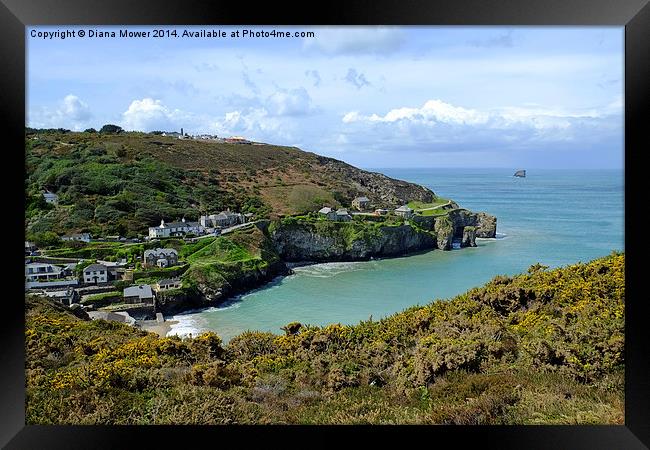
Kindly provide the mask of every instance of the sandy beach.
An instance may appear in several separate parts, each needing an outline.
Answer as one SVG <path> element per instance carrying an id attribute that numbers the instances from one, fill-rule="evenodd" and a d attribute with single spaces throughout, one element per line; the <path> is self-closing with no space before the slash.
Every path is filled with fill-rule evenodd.
<path id="1" fill-rule="evenodd" d="M 171 330 L 172 325 L 177 324 L 179 321 L 165 321 L 161 323 L 155 320 L 138 320 L 136 323 L 141 329 L 146 331 L 155 333 L 162 337 L 166 337 L 167 333 Z"/>

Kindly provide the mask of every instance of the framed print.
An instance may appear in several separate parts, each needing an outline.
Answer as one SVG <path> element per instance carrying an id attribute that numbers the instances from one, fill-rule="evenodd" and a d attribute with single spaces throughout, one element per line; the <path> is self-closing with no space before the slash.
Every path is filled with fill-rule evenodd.
<path id="1" fill-rule="evenodd" d="M 327 432 L 378 441 L 390 436 L 511 448 L 646 448 L 650 441 L 644 297 L 640 288 L 643 192 L 640 156 L 648 144 L 643 120 L 648 98 L 648 2 L 422 2 L 326 3 L 309 12 L 270 4 L 258 6 L 192 2 L 67 2 L 63 5 L 2 0 L 3 111 L 6 125 L 8 186 L 23 185 L 22 195 L 9 188 L 15 235 L 24 235 L 23 273 L 7 276 L 13 289 L 5 302 L 1 443 L 9 448 L 114 447 L 133 437 L 164 443 L 179 431 L 252 443 Z M 8 270 L 18 272 L 18 240 L 9 238 Z"/>

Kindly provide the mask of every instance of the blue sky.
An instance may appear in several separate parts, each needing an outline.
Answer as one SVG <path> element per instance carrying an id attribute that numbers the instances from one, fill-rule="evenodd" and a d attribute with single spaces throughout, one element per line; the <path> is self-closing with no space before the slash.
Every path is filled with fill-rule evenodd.
<path id="1" fill-rule="evenodd" d="M 622 168 L 623 162 L 623 27 L 189 27 L 175 26 L 162 29 L 219 30 L 314 31 L 315 38 L 87 38 L 45 39 L 31 36 L 31 27 L 27 31 L 27 125 L 40 128 L 61 127 L 78 130 L 114 122 L 128 130 L 180 130 L 224 136 L 241 135 L 254 140 L 298 147 L 364 167 L 457 167 Z M 35 31 L 78 30 L 119 30 L 127 27 L 83 27 L 36 27 Z M 162 27 L 128 27 L 132 32 Z"/>

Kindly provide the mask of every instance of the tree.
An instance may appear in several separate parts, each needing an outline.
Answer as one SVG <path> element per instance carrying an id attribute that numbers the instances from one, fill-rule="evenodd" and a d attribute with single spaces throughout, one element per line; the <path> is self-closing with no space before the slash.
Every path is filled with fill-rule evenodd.
<path id="1" fill-rule="evenodd" d="M 28 240 L 34 242 L 37 247 L 40 248 L 52 247 L 57 246 L 61 244 L 61 240 L 56 233 L 49 231 L 42 232 L 37 232 L 32 234 L 28 236 Z"/>
<path id="2" fill-rule="evenodd" d="M 89 128 L 85 130 L 84 131 L 84 132 L 89 133 L 97 133 L 97 130 L 93 128 Z"/>
<path id="3" fill-rule="evenodd" d="M 106 124 L 100 129 L 100 133 L 119 133 L 123 131 L 124 130 L 120 127 L 116 125 L 110 124 Z"/>

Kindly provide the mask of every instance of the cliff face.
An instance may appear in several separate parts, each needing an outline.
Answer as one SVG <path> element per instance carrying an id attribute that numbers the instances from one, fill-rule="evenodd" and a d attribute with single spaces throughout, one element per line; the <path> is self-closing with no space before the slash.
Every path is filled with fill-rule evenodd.
<path id="1" fill-rule="evenodd" d="M 429 232 L 418 230 L 409 225 L 383 226 L 351 222 L 347 223 L 325 222 L 279 225 L 270 231 L 271 238 L 279 255 L 286 261 L 337 261 L 366 260 L 372 257 L 398 256 L 413 252 L 435 248 L 436 242 L 435 234 Z"/>
<path id="2" fill-rule="evenodd" d="M 454 239 L 459 239 L 461 247 L 476 246 L 475 238 L 494 238 L 496 235 L 496 217 L 483 212 L 475 213 L 465 209 L 453 209 L 443 216 L 414 216 L 413 221 L 426 230 L 432 230 L 436 233 L 437 239 L 437 248 L 444 250 L 451 250 Z"/>
<path id="3" fill-rule="evenodd" d="M 191 309 L 213 306 L 233 295 L 247 291 L 263 285 L 278 276 L 290 274 L 292 272 L 281 260 L 270 263 L 252 264 L 238 263 L 231 267 L 228 273 L 223 272 L 219 274 L 213 273 L 211 269 L 201 268 L 187 274 L 192 278 L 192 283 L 189 288 L 173 290 L 168 292 L 160 292 L 156 299 L 156 310 L 168 315 Z M 213 267 L 215 273 L 217 268 Z"/>
<path id="4" fill-rule="evenodd" d="M 273 244 L 263 230 L 257 226 L 231 234 L 227 237 L 221 237 L 206 245 L 188 257 L 189 267 L 182 275 L 183 288 L 160 293 L 157 297 L 157 308 L 164 313 L 171 314 L 180 310 L 204 307 L 213 305 L 232 295 L 258 287 L 280 275 L 291 273 L 275 250 Z"/>

